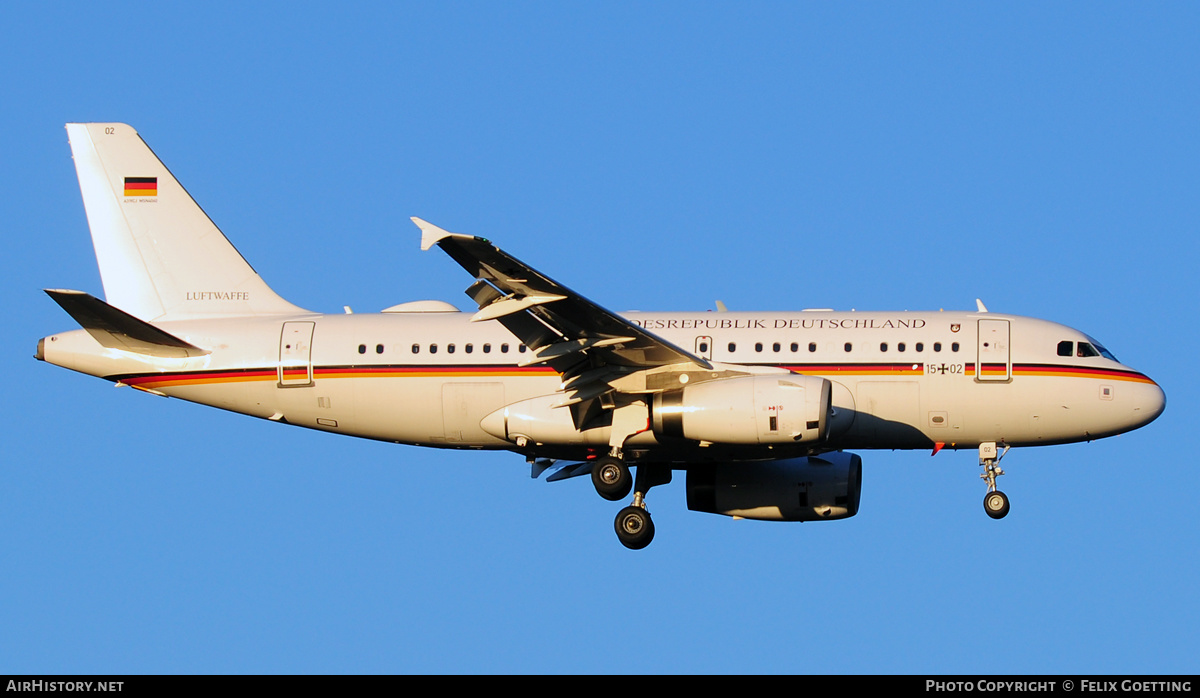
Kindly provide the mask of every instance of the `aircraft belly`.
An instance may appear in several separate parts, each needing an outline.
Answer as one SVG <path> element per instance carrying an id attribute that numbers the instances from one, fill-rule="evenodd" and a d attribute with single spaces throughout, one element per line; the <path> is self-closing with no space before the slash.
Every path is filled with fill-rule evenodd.
<path id="1" fill-rule="evenodd" d="M 921 387 L 918 382 L 905 380 L 879 381 L 872 380 L 857 382 L 855 403 L 857 414 L 850 434 L 855 441 L 866 444 L 888 444 L 895 448 L 921 448 L 932 443 L 919 427 L 921 420 Z"/>
<path id="2" fill-rule="evenodd" d="M 219 383 L 197 385 L 163 386 L 160 391 L 172 397 L 226 410 L 263 418 L 268 418 L 277 411 L 274 396 L 274 383 L 259 382 Z"/>
<path id="3" fill-rule="evenodd" d="M 441 389 L 443 381 L 431 378 L 357 378 L 340 380 L 356 384 L 356 420 L 350 428 L 358 436 L 408 443 L 438 445 L 445 441 L 441 405 L 442 400 Z"/>
<path id="4" fill-rule="evenodd" d="M 1027 431 L 1020 435 L 1020 440 L 1030 444 L 1088 440 L 1121 433 L 1130 429 L 1135 421 L 1136 397 L 1143 384 L 1122 381 L 1076 377 L 1030 377 L 1022 379 L 1024 393 L 1029 396 L 1022 411 Z"/>
<path id="5" fill-rule="evenodd" d="M 442 384 L 441 394 L 443 437 L 448 443 L 473 444 L 489 444 L 499 442 L 497 438 L 486 433 L 479 425 L 482 419 L 505 405 L 505 386 L 500 381 L 491 382 L 447 382 Z"/>
<path id="6" fill-rule="evenodd" d="M 356 383 L 356 417 L 347 430 L 357 436 L 414 444 L 453 447 L 501 448 L 510 447 L 509 443 L 487 434 L 479 425 L 482 418 L 509 403 L 537 395 L 553 392 L 558 380 L 525 379 L 504 381 L 452 380 L 434 377 L 406 377 L 402 378 L 373 378 L 337 379 L 341 382 Z"/>
<path id="7" fill-rule="evenodd" d="M 274 383 L 276 411 L 288 424 L 343 433 L 353 433 L 358 413 L 354 381 L 348 381 L 316 377 L 310 385 L 296 386 Z"/>

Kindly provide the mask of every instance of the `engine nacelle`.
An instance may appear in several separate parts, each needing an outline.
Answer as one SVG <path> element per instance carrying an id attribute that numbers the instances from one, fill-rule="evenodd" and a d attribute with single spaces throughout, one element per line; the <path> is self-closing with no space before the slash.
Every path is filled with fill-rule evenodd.
<path id="1" fill-rule="evenodd" d="M 693 466 L 687 470 L 687 503 L 690 510 L 751 519 L 779 521 L 812 521 L 841 519 L 853 516 L 858 512 L 861 493 L 861 459 L 856 453 L 832 452 L 818 456 L 766 461 Z"/>
<path id="2" fill-rule="evenodd" d="M 828 435 L 831 407 L 831 383 L 825 378 L 798 375 L 759 375 L 703 382 L 654 395 L 652 410 L 652 428 L 656 435 L 724 444 L 773 444 L 823 441 Z"/>

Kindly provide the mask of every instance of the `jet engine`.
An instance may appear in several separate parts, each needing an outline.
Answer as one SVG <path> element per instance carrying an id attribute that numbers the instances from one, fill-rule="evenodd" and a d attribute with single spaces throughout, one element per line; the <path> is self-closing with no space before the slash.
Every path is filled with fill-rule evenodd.
<path id="1" fill-rule="evenodd" d="M 844 519 L 853 516 L 858 512 L 861 492 L 861 458 L 854 453 L 831 452 L 816 456 L 765 461 L 690 466 L 687 473 L 687 503 L 690 510 L 751 519 L 778 521 L 810 521 Z"/>
<path id="2" fill-rule="evenodd" d="M 831 382 L 823 378 L 799 375 L 759 375 L 703 382 L 654 395 L 652 407 L 652 428 L 656 435 L 725 444 L 779 444 L 822 441 L 828 437 L 831 408 Z"/>

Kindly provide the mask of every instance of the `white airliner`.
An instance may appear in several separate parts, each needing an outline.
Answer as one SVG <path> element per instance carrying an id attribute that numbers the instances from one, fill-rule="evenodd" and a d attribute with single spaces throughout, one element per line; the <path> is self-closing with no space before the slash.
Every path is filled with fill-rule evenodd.
<path id="1" fill-rule="evenodd" d="M 1008 514 L 1008 498 L 995 487 L 999 461 L 1009 448 L 1094 440 L 1142 427 L 1164 411 L 1165 394 L 1151 378 L 1124 365 L 1092 337 L 1057 323 L 987 311 L 981 302 L 976 312 L 745 312 L 613 313 L 506 254 L 484 238 L 451 233 L 417 218 L 422 249 L 438 246 L 476 279 L 466 291 L 479 310 L 468 314 L 440 301 L 399 304 L 376 314 L 320 314 L 291 305 L 268 287 L 136 133 L 124 123 L 66 125 L 107 301 L 73 289 L 46 292 L 84 328 L 40 339 L 36 358 L 159 396 L 174 397 L 292 425 L 384 441 L 445 448 L 500 449 L 517 452 L 550 481 L 589 474 L 600 495 L 616 502 L 634 491 L 632 503 L 616 515 L 616 535 L 630 549 L 644 548 L 655 535 L 644 497 L 651 487 L 669 482 L 673 471 L 685 471 L 688 508 L 735 517 L 784 521 L 839 519 L 857 514 L 861 488 L 861 458 L 843 449 L 977 449 L 987 488 L 983 507 L 995 519 Z"/>

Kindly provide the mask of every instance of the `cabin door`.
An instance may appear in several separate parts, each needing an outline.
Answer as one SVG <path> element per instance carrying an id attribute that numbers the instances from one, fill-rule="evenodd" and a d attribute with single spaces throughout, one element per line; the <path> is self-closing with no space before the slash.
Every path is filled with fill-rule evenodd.
<path id="1" fill-rule="evenodd" d="M 312 350 L 312 338 L 315 326 L 315 322 L 284 322 L 281 334 L 278 371 L 278 386 L 283 387 L 294 387 L 309 386 L 313 384 L 313 374 L 311 354 Z"/>
<path id="2" fill-rule="evenodd" d="M 1012 371 L 1010 347 L 1010 320 L 979 319 L 978 326 L 976 381 L 1007 381 L 1011 379 Z"/>

